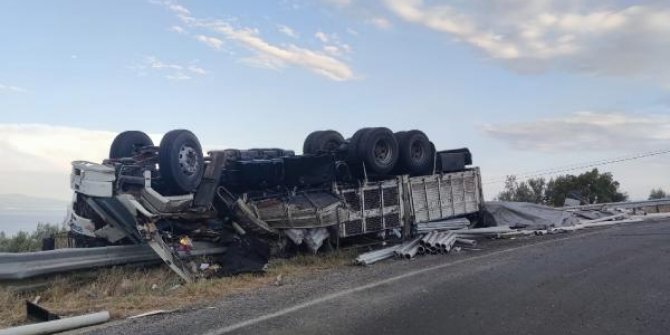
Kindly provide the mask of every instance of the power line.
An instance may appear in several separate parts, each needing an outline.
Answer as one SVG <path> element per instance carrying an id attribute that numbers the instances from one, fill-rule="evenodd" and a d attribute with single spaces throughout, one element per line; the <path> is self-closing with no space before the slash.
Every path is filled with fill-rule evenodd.
<path id="1" fill-rule="evenodd" d="M 670 149 L 663 149 L 665 150 L 660 150 L 623 156 L 584 163 L 573 164 L 557 168 L 547 169 L 532 171 L 517 175 L 518 180 L 524 180 L 535 177 L 547 175 L 564 173 L 573 171 L 605 165 L 635 160 L 670 153 Z M 483 184 L 492 184 L 504 182 L 506 181 L 506 177 L 503 179 L 496 179 L 483 182 Z"/>

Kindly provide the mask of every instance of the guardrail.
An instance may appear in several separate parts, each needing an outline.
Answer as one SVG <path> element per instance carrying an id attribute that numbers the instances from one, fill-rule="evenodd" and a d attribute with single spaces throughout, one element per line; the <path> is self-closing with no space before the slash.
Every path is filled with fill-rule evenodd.
<path id="1" fill-rule="evenodd" d="M 146 244 L 138 245 L 115 246 L 92 248 L 79 248 L 20 253 L 0 253 L 0 280 L 17 280 L 51 274 L 116 265 L 149 262 L 162 263 L 162 259 Z M 209 243 L 200 243 L 195 245 L 192 251 L 188 253 L 180 253 L 181 258 L 186 258 L 224 253 L 227 248 Z"/>
<path id="2" fill-rule="evenodd" d="M 656 206 L 665 205 L 670 205 L 670 198 L 664 198 L 666 199 L 649 200 L 645 201 L 627 202 L 604 203 L 598 204 L 594 204 L 575 206 L 570 206 L 559 208 L 565 210 L 598 210 L 598 209 L 615 207 L 618 208 L 636 208 Z"/>

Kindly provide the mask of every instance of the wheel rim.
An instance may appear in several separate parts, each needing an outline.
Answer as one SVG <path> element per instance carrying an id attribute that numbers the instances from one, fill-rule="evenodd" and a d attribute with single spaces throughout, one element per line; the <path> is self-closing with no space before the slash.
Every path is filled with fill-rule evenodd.
<path id="1" fill-rule="evenodd" d="M 393 150 L 391 146 L 386 140 L 380 140 L 375 143 L 374 147 L 374 151 L 373 153 L 376 161 L 384 165 L 390 164 L 392 160 L 393 156 Z"/>
<path id="2" fill-rule="evenodd" d="M 198 157 L 197 151 L 193 147 L 186 145 L 182 145 L 179 151 L 179 162 L 180 168 L 183 173 L 187 175 L 191 175 L 195 174 L 198 170 L 199 166 Z"/>
<path id="3" fill-rule="evenodd" d="M 411 158 L 414 161 L 418 161 L 422 160 L 425 154 L 424 148 L 419 141 L 415 141 L 411 144 L 410 148 L 410 152 Z"/>

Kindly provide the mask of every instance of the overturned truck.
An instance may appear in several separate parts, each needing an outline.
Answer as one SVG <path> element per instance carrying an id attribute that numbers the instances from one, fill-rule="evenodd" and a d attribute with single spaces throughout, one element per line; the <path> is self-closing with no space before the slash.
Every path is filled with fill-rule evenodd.
<path id="1" fill-rule="evenodd" d="M 393 133 L 389 128 L 361 128 L 348 140 L 334 130 L 314 131 L 305 139 L 302 156 L 293 151 L 274 148 L 241 150 L 231 149 L 210 151 L 204 156 L 198 138 L 189 130 L 174 130 L 166 133 L 157 147 L 143 131 L 127 131 L 119 134 L 111 145 L 109 157 L 100 164 L 82 161 L 72 162 L 71 186 L 75 194 L 67 220 L 71 238 L 79 247 L 115 244 L 146 243 L 184 280 L 191 280 L 192 271 L 176 255 L 188 248 L 191 240 L 203 240 L 226 244 L 254 241 L 251 245 L 267 245 L 268 253 L 280 255 L 291 249 L 312 251 L 335 248 L 356 238 L 401 239 L 411 237 L 415 224 L 458 217 L 476 220 L 482 201 L 480 169 L 472 166 L 472 158 L 468 149 L 437 151 L 434 145 L 423 132 L 416 130 Z"/>

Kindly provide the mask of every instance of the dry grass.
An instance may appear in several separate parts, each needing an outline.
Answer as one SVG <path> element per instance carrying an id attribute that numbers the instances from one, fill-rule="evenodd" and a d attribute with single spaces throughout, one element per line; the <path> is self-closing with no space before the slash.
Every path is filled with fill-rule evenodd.
<path id="1" fill-rule="evenodd" d="M 41 297 L 39 304 L 59 315 L 76 315 L 104 310 L 109 310 L 113 318 L 122 318 L 157 309 L 169 310 L 202 305 L 218 300 L 226 295 L 245 292 L 274 284 L 280 274 L 283 280 L 295 280 L 314 272 L 350 264 L 353 257 L 352 252 L 336 252 L 331 254 L 318 256 L 302 255 L 289 259 L 279 259 L 271 261 L 267 272 L 262 275 L 241 275 L 233 277 L 202 279 L 184 286 L 178 278 L 166 267 L 135 268 L 131 267 L 118 267 L 76 274 L 51 277 L 45 287 L 29 292 L 19 293 L 9 285 L 3 284 L 0 288 L 0 328 L 26 323 L 25 308 L 25 300 L 33 300 L 37 295 Z"/>

